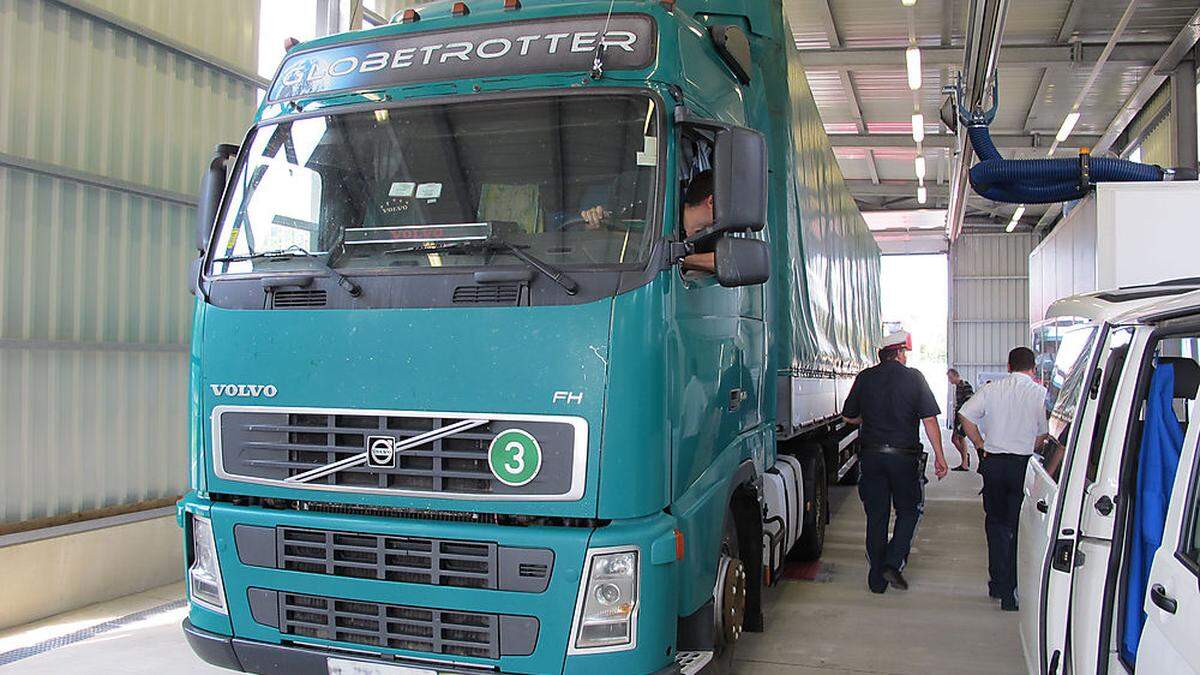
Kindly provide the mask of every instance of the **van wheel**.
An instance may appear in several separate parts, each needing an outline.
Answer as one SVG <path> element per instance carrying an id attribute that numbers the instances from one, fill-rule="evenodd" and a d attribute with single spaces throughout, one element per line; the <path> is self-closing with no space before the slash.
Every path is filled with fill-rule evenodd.
<path id="1" fill-rule="evenodd" d="M 737 642 L 743 631 L 746 611 L 747 579 L 744 566 L 740 556 L 737 526 L 732 513 L 726 514 L 714 590 L 714 663 L 718 673 L 732 673 L 733 656 Z"/>
<path id="2" fill-rule="evenodd" d="M 812 495 L 810 502 L 812 508 L 806 510 L 802 533 L 788 558 L 801 561 L 813 561 L 819 559 L 823 551 L 826 528 L 829 517 L 828 488 L 824 457 L 819 453 L 814 453 L 805 464 L 806 479 L 811 476 L 812 484 L 806 483 L 807 493 Z"/>

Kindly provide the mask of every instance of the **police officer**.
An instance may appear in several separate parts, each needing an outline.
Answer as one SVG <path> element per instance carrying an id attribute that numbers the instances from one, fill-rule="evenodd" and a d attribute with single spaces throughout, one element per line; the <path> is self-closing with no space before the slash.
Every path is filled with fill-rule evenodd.
<path id="1" fill-rule="evenodd" d="M 940 410 L 924 377 L 919 371 L 906 367 L 907 353 L 911 346 L 911 338 L 906 331 L 898 331 L 883 338 L 879 345 L 879 365 L 866 369 L 857 376 L 841 412 L 848 423 L 859 426 L 861 477 L 858 490 L 866 513 L 866 547 L 869 564 L 868 585 L 873 593 L 884 593 L 889 585 L 901 590 L 907 589 L 908 585 L 902 574 L 923 506 L 923 474 L 924 461 L 918 426 L 923 425 L 935 452 L 935 471 L 940 480 L 947 471 L 937 419 Z M 888 534 L 893 504 L 897 513 L 890 541 Z"/>

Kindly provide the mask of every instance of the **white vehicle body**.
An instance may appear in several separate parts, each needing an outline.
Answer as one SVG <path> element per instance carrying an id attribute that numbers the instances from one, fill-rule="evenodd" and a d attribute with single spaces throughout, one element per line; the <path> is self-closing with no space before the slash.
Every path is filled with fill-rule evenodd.
<path id="1" fill-rule="evenodd" d="M 1197 530 L 1196 448 L 1200 425 L 1188 425 L 1170 502 L 1170 511 L 1144 597 L 1128 597 L 1129 553 L 1145 402 L 1155 364 L 1172 364 L 1177 375 L 1174 408 L 1178 421 L 1187 422 L 1200 378 L 1200 289 L 1194 282 L 1131 288 L 1073 297 L 1054 303 L 1033 330 L 1040 372 L 1049 390 L 1050 433 L 1062 446 L 1047 445 L 1029 462 L 1018 536 L 1018 585 L 1021 634 L 1027 669 L 1032 674 L 1133 673 L 1200 673 L 1200 552 L 1196 552 Z M 1133 664 L 1120 654 L 1128 602 L 1144 608 L 1148 615 Z"/>
<path id="2" fill-rule="evenodd" d="M 1160 282 L 1164 280 L 1196 276 L 1198 269 L 1193 252 L 1200 243 L 1200 228 L 1195 227 L 1196 215 L 1200 210 L 1200 182 L 1102 183 L 1087 197 L 1076 204 L 1063 219 L 1029 255 L 1029 285 L 1030 317 L 1035 321 L 1047 315 L 1048 308 L 1059 299 L 1102 290 Z"/>

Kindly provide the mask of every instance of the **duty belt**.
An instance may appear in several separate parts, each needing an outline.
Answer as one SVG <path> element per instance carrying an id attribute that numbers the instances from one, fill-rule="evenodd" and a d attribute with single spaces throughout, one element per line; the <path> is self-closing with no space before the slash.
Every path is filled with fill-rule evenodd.
<path id="1" fill-rule="evenodd" d="M 917 457 L 923 454 L 922 447 L 920 446 L 913 448 L 905 448 L 888 445 L 875 445 L 873 446 L 864 446 L 860 449 L 865 452 L 875 452 L 885 454 L 893 454 L 913 457 Z"/>

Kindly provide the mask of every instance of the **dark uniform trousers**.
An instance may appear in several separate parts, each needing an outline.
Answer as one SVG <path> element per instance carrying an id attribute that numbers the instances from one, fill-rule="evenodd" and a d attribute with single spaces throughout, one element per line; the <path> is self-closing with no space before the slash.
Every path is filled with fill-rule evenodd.
<path id="1" fill-rule="evenodd" d="M 988 453 L 980 468 L 983 480 L 983 503 L 985 514 L 985 527 L 989 557 L 989 590 L 993 596 L 1005 599 L 1010 598 L 1015 599 L 1017 534 L 1021 507 L 1023 500 L 1023 485 L 1029 456 L 1003 453 Z"/>
<path id="2" fill-rule="evenodd" d="M 882 575 L 884 567 L 902 570 L 909 554 L 913 537 L 923 510 L 922 456 L 885 453 L 864 449 L 859 456 L 862 470 L 859 486 L 859 493 L 866 515 L 866 548 L 870 569 L 867 582 L 871 589 L 878 592 L 886 588 L 887 584 Z M 889 526 L 893 506 L 896 513 L 895 525 L 889 541 Z"/>

